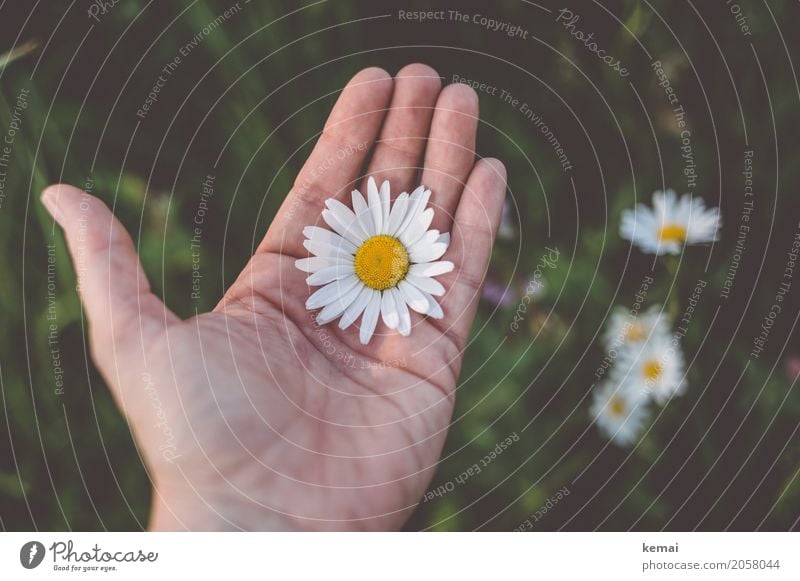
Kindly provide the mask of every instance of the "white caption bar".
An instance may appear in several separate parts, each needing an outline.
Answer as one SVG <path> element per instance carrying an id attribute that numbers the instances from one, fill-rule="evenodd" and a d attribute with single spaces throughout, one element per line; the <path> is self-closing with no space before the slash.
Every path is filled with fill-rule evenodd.
<path id="1" fill-rule="evenodd" d="M 540 579 L 585 576 L 620 579 L 800 579 L 800 536 L 789 533 L 354 533 L 173 533 L 0 533 L 0 579 L 156 579 L 183 578 L 192 573 L 203 574 L 203 578 L 246 579 L 404 580 L 435 579 Z"/>

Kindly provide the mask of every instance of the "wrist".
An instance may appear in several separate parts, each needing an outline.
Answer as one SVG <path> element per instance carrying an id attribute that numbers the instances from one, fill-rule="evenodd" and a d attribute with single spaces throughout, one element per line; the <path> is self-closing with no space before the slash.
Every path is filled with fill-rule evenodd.
<path id="1" fill-rule="evenodd" d="M 222 495 L 217 492 L 203 492 L 187 487 L 180 490 L 154 486 L 148 530 L 155 531 L 275 531 L 297 530 L 298 526 L 291 519 L 236 493 Z"/>

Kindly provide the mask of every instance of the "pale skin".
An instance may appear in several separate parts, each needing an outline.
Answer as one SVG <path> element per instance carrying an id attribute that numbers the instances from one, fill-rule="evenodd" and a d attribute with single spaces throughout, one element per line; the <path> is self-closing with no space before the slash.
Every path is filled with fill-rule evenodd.
<path id="1" fill-rule="evenodd" d="M 442 87 L 438 73 L 424 64 L 405 66 L 394 78 L 379 68 L 368 68 L 355 75 L 341 93 L 310 156 L 252 258 L 213 311 L 183 321 L 151 292 L 130 236 L 100 200 L 66 184 L 49 186 L 41 200 L 63 229 L 79 275 L 81 297 L 89 321 L 92 355 L 130 426 L 154 486 L 150 530 L 390 530 L 400 528 L 422 498 L 435 472 L 452 416 L 461 364 L 502 210 L 506 185 L 505 167 L 497 159 L 475 159 L 478 95 L 464 84 Z M 443 258 L 456 264 L 453 272 L 438 278 L 448 291 L 440 301 L 445 318 L 435 319 L 413 313 L 411 337 L 403 337 L 380 322 L 369 345 L 359 343 L 357 324 L 342 332 L 335 322 L 319 327 L 304 306 L 311 291 L 294 261 L 308 255 L 303 246 L 302 227 L 320 224 L 325 199 L 333 196 L 350 206 L 350 190 L 364 187 L 366 175 L 391 182 L 392 198 L 422 183 L 431 189 L 436 216 L 432 227 L 452 234 L 452 244 Z"/>

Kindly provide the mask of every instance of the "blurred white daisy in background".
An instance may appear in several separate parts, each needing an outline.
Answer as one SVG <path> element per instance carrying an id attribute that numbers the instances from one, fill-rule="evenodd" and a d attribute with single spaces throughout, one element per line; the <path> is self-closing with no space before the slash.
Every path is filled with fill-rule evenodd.
<path id="1" fill-rule="evenodd" d="M 669 334 L 668 318 L 661 305 L 655 305 L 635 316 L 627 308 L 620 306 L 615 307 L 608 320 L 606 331 L 604 335 L 604 343 L 607 349 L 617 348 L 623 345 L 640 345 L 649 339 L 653 334 Z"/>
<path id="2" fill-rule="evenodd" d="M 516 236 L 515 215 L 511 200 L 507 197 L 504 202 L 501 223 L 497 232 L 497 238 L 500 240 L 513 240 Z"/>
<path id="3" fill-rule="evenodd" d="M 397 330 L 404 336 L 410 335 L 411 323 L 409 308 L 421 314 L 437 318 L 443 317 L 442 309 L 433 297 L 444 295 L 445 289 L 434 277 L 454 270 L 450 261 L 439 261 L 449 246 L 450 234 L 428 229 L 434 216 L 433 208 L 426 208 L 432 192 L 421 185 L 410 194 L 403 192 L 391 204 L 389 181 L 384 181 L 379 190 L 374 179 L 368 179 L 367 201 L 357 189 L 352 192 L 352 210 L 336 199 L 328 199 L 322 217 L 333 231 L 314 226 L 306 226 L 304 246 L 313 256 L 295 262 L 298 269 L 312 274 L 306 280 L 310 286 L 323 286 L 313 293 L 306 302 L 307 310 L 321 309 L 316 319 L 319 324 L 325 324 L 340 317 L 339 328 L 346 329 L 362 315 L 359 337 L 361 343 L 366 344 L 371 340 L 380 315 L 388 328 Z"/>
<path id="4" fill-rule="evenodd" d="M 720 223 L 719 208 L 706 208 L 703 199 L 685 193 L 679 200 L 674 190 L 670 189 L 665 192 L 656 191 L 652 197 L 653 209 L 643 204 L 637 204 L 634 209 L 624 210 L 621 217 L 620 235 L 624 239 L 629 240 L 645 252 L 659 255 L 668 254 L 679 254 L 685 245 L 705 243 L 717 240 Z"/>
<path id="5" fill-rule="evenodd" d="M 683 355 L 679 347 L 673 344 L 672 337 L 665 333 L 655 333 L 646 342 L 622 350 L 619 357 L 612 376 L 618 383 L 629 383 L 631 388 L 637 390 L 645 397 L 650 397 L 661 406 L 676 395 L 680 395 L 685 391 L 686 385 L 684 378 L 684 362 Z"/>
<path id="6" fill-rule="evenodd" d="M 601 433 L 620 446 L 628 446 L 635 442 L 641 434 L 649 414 L 647 407 L 647 399 L 642 397 L 636 388 L 632 388 L 627 382 L 619 383 L 609 381 L 602 384 L 594 390 L 593 399 L 590 412 L 592 418 Z"/>

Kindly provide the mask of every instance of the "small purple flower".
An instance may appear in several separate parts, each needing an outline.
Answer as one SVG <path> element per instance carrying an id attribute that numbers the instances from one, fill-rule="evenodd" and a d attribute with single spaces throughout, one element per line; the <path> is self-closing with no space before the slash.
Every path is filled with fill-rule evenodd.
<path id="1" fill-rule="evenodd" d="M 784 366 L 785 371 L 787 376 L 790 381 L 795 381 L 800 374 L 800 356 L 796 355 L 790 355 L 785 359 Z"/>
<path id="2" fill-rule="evenodd" d="M 515 303 L 518 299 L 516 291 L 508 287 L 510 286 L 488 277 L 483 288 L 482 298 L 492 304 L 499 307 L 508 307 Z"/>

